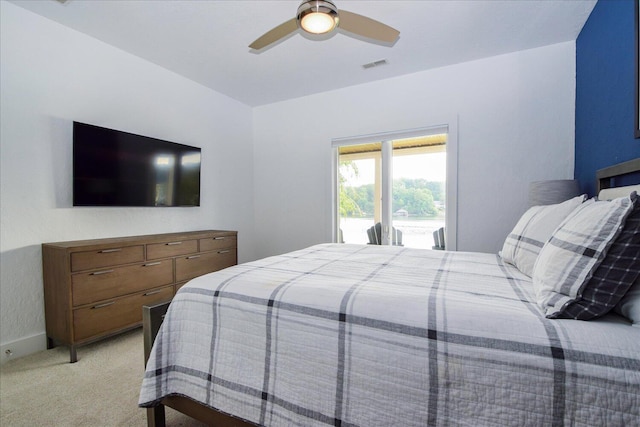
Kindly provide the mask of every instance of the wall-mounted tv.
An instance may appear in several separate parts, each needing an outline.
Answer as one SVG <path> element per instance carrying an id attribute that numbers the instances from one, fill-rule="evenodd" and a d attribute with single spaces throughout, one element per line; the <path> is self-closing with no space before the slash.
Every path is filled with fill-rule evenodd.
<path id="1" fill-rule="evenodd" d="M 121 207 L 174 206 L 200 206 L 200 185 L 201 149 L 199 148 L 82 123 L 73 122 L 73 206 L 117 206 Z"/>

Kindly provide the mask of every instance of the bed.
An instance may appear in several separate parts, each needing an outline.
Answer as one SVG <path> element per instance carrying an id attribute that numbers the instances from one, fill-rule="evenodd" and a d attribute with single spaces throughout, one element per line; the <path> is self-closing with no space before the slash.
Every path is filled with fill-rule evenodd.
<path id="1" fill-rule="evenodd" d="M 145 308 L 145 345 L 148 359 L 138 404 L 147 409 L 149 425 L 164 425 L 164 405 L 215 425 L 393 426 L 460 425 L 480 426 L 607 425 L 640 426 L 640 324 L 633 324 L 635 296 L 640 293 L 640 231 L 640 202 L 631 195 L 610 202 L 574 201 L 578 206 L 562 218 L 549 241 L 574 238 L 557 235 L 562 229 L 573 236 L 576 227 L 589 227 L 595 211 L 608 211 L 609 233 L 588 247 L 596 248 L 587 255 L 558 253 L 559 248 L 547 243 L 533 250 L 521 242 L 532 243 L 531 230 L 514 228 L 514 244 L 506 242 L 500 254 L 434 251 L 394 246 L 324 244 L 244 264 L 196 278 L 181 288 L 171 303 Z M 616 274 L 624 276 L 611 294 L 621 294 L 613 300 L 609 299 L 591 321 L 575 320 L 592 314 L 587 286 L 597 280 L 605 281 Z M 556 275 L 575 276 L 576 267 L 568 274 L 568 264 L 580 266 L 582 284 L 544 294 Z M 615 254 L 627 264 L 621 273 L 605 265 Z M 538 218 L 559 210 L 554 206 L 536 209 L 527 226 Z M 635 159 L 624 174 L 640 170 L 640 159 Z M 528 271 L 523 265 L 534 256 L 541 259 Z M 604 173 L 606 181 L 620 168 Z"/>

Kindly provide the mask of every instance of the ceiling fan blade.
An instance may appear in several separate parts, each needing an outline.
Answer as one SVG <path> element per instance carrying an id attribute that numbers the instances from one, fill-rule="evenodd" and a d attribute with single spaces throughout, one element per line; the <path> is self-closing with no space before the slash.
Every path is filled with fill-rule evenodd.
<path id="1" fill-rule="evenodd" d="M 257 50 L 261 49 L 287 36 L 297 30 L 298 28 L 296 21 L 296 17 L 289 20 L 272 29 L 257 39 L 248 46 L 251 48 Z"/>
<path id="2" fill-rule="evenodd" d="M 400 33 L 395 29 L 380 22 L 367 17 L 340 9 L 339 12 L 339 27 L 349 32 L 368 38 L 388 43 L 394 43 L 397 39 Z"/>

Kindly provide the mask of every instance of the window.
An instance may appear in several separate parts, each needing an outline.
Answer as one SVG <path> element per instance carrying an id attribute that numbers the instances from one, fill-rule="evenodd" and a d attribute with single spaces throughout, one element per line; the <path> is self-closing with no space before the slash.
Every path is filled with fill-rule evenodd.
<path id="1" fill-rule="evenodd" d="M 456 224 L 448 223 L 453 216 L 447 214 L 447 209 L 456 199 L 449 200 L 453 192 L 447 190 L 448 177 L 457 171 L 449 170 L 451 148 L 449 142 L 448 127 L 440 127 L 400 133 L 341 140 L 334 140 L 336 173 L 334 199 L 334 235 L 337 242 L 364 244 L 368 243 L 391 244 L 430 249 L 434 246 L 433 232 L 443 227 L 447 229 Z M 446 248 L 455 249 L 455 241 Z M 447 232 L 449 239 L 456 233 Z"/>

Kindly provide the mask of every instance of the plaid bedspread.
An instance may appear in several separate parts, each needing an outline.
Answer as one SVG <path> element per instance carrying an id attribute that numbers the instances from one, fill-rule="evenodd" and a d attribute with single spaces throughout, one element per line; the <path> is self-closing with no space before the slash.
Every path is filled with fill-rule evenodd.
<path id="1" fill-rule="evenodd" d="M 142 383 L 139 405 L 147 408 L 167 395 L 182 395 L 259 425 L 414 426 L 557 426 L 640 426 L 640 330 L 614 315 L 595 321 L 547 320 L 533 301 L 531 280 L 492 254 L 419 250 L 400 247 L 324 244 L 237 266 L 192 280 L 176 294 L 156 341 Z"/>

